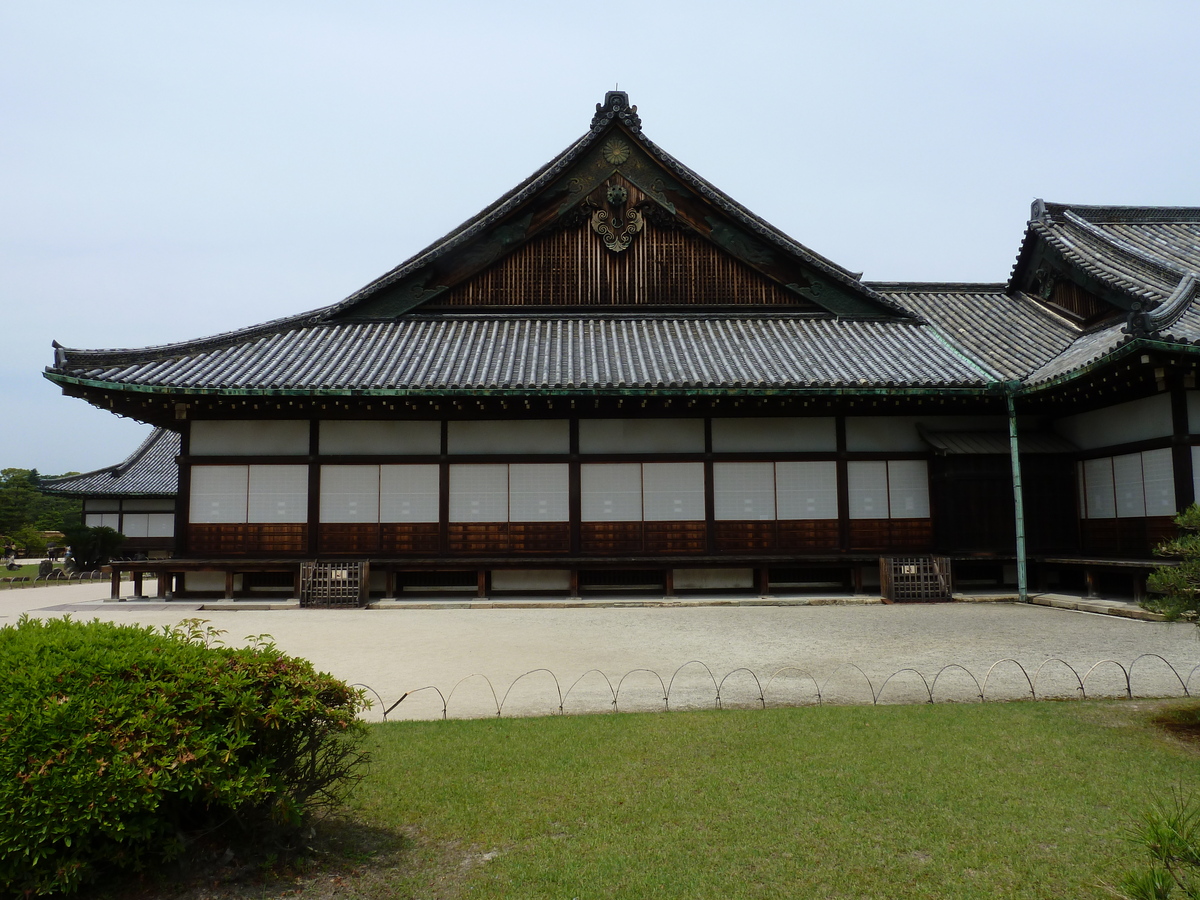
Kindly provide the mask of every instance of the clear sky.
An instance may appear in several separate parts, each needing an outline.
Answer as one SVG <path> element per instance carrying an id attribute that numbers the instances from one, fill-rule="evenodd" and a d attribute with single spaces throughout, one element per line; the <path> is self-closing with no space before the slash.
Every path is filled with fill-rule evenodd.
<path id="1" fill-rule="evenodd" d="M 204 336 L 336 302 L 470 217 L 584 133 L 597 103 L 616 83 L 638 105 L 646 136 L 744 204 L 812 249 L 872 280 L 1004 281 L 1012 268 L 1033 198 L 1089 204 L 1200 205 L 1200 65 L 1196 64 L 1197 0 L 1040 0 L 1036 2 L 702 2 L 577 3 L 485 2 L 67 2 L 39 0 L 0 6 L 0 465 L 55 473 L 113 465 L 132 451 L 149 429 L 64 396 L 39 373 L 52 362 L 51 340 L 76 348 L 138 347 Z"/>

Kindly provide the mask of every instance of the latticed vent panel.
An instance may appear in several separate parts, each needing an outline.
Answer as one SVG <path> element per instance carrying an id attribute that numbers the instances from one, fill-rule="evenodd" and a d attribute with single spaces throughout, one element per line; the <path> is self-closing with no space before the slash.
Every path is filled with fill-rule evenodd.
<path id="1" fill-rule="evenodd" d="M 300 600 L 301 607 L 321 608 L 360 607 L 365 605 L 368 580 L 368 564 L 364 562 L 307 562 L 302 564 Z"/>
<path id="2" fill-rule="evenodd" d="M 952 599 L 952 585 L 950 560 L 944 557 L 922 556 L 906 557 L 884 557 L 880 559 L 881 588 L 884 599 L 895 602 L 929 602 Z"/>

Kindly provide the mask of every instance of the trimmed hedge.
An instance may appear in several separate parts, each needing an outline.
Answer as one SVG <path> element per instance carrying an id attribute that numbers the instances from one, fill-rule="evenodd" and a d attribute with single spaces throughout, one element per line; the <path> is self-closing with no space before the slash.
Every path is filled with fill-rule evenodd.
<path id="1" fill-rule="evenodd" d="M 336 802 L 357 777 L 366 728 L 356 715 L 365 706 L 361 694 L 302 660 L 286 656 L 260 638 L 247 648 L 211 646 L 218 633 L 191 619 L 182 629 L 165 630 L 62 619 L 39 621 L 23 617 L 16 626 L 0 627 L 0 887 L 19 897 L 71 891 L 116 869 L 135 870 L 178 857 L 196 837 L 231 830 L 246 840 L 287 840 L 310 815 Z"/>

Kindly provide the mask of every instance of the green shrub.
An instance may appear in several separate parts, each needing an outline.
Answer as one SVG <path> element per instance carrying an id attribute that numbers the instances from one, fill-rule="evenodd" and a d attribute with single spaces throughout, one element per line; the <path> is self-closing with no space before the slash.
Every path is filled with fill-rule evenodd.
<path id="1" fill-rule="evenodd" d="M 194 620 L 173 631 L 62 619 L 37 621 L 23 617 L 15 626 L 0 627 L 0 890 L 21 896 L 70 891 L 115 869 L 136 870 L 178 857 L 200 836 L 286 841 L 296 834 L 307 818 L 336 803 L 357 778 L 366 728 L 356 715 L 364 704 L 361 694 L 302 660 L 286 656 L 260 638 L 248 649 L 209 645 L 217 633 Z"/>
<path id="2" fill-rule="evenodd" d="M 65 541 L 71 549 L 74 568 L 79 571 L 90 571 L 108 563 L 126 539 L 124 535 L 107 526 L 95 526 L 75 525 L 64 528 Z"/>
<path id="3" fill-rule="evenodd" d="M 1160 799 L 1144 812 L 1141 822 L 1132 832 L 1133 839 L 1144 848 L 1149 859 L 1143 867 L 1126 875 L 1117 894 L 1123 900 L 1169 900 L 1174 897 L 1187 898 L 1200 897 L 1200 806 L 1195 797 L 1178 792 L 1167 799 Z"/>

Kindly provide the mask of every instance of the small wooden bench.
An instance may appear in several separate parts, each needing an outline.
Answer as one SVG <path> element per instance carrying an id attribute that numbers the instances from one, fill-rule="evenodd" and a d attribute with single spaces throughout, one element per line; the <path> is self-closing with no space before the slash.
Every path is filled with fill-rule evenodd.
<path id="1" fill-rule="evenodd" d="M 1178 561 L 1169 559 L 1110 559 L 1075 556 L 1068 557 L 1046 557 L 1037 560 L 1040 564 L 1082 567 L 1084 576 L 1087 598 L 1094 598 L 1099 596 L 1096 586 L 1098 570 L 1123 572 L 1131 576 L 1133 599 L 1139 603 L 1147 597 L 1146 578 L 1154 569 L 1178 565 Z"/>

